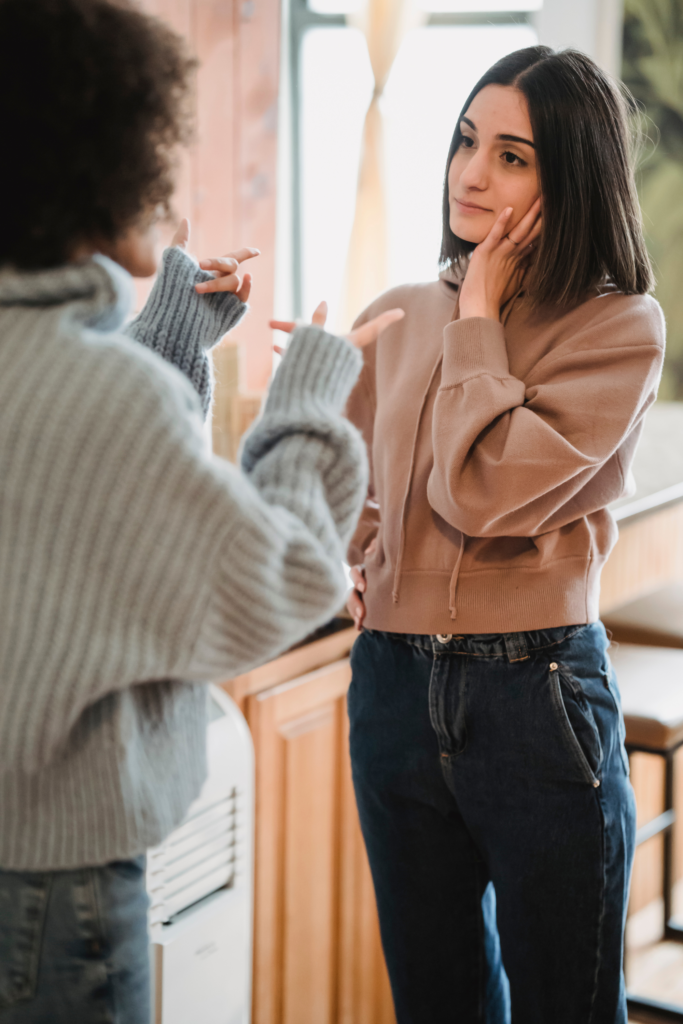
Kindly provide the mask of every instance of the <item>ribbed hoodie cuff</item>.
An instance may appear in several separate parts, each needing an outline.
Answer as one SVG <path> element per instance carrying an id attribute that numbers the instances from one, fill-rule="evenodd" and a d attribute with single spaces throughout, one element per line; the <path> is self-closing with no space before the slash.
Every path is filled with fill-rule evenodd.
<path id="1" fill-rule="evenodd" d="M 203 349 L 210 349 L 230 330 L 237 324 L 247 310 L 247 306 L 239 300 L 234 293 L 227 292 L 199 294 L 195 291 L 195 284 L 213 280 L 213 275 L 200 269 L 193 257 L 177 246 L 164 250 L 157 278 L 151 293 L 143 309 L 131 326 L 133 336 L 137 333 L 150 333 L 155 337 L 176 335 L 179 328 L 184 336 L 195 338 Z"/>
<path id="2" fill-rule="evenodd" d="M 310 326 L 298 328 L 293 334 L 286 353 L 271 385 L 264 409 L 264 415 L 288 413 L 298 418 L 307 411 L 319 409 L 328 415 L 341 412 L 362 368 L 362 355 L 348 340 L 328 333 L 321 328 Z"/>
<path id="3" fill-rule="evenodd" d="M 499 322 L 491 319 L 474 317 L 450 322 L 444 330 L 444 357 L 442 373 L 441 389 L 458 385 L 469 379 L 486 374 L 496 377 L 510 377 L 510 371 L 503 325 Z"/>

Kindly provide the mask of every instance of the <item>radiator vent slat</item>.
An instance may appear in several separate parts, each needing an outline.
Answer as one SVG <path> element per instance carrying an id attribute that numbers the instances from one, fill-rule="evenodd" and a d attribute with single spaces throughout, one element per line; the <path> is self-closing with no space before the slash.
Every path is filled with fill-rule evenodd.
<path id="1" fill-rule="evenodd" d="M 193 808 L 193 812 L 167 839 L 163 844 L 148 852 L 148 875 L 153 893 L 152 922 L 167 922 L 175 915 L 216 890 L 234 884 L 241 855 L 240 823 L 242 819 L 240 793 L 234 788 L 223 796 Z"/>

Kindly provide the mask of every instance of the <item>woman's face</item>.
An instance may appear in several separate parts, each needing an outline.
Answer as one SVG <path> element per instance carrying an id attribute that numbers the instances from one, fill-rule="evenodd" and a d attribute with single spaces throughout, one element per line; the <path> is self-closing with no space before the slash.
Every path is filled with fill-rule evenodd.
<path id="1" fill-rule="evenodd" d="M 522 219 L 539 195 L 539 187 L 532 131 L 525 98 L 517 88 L 489 84 L 476 95 L 460 124 L 463 139 L 451 162 L 448 175 L 451 231 L 459 238 L 474 243 L 482 242 L 505 207 L 512 207 L 513 212 L 508 225 L 508 232 Z"/>

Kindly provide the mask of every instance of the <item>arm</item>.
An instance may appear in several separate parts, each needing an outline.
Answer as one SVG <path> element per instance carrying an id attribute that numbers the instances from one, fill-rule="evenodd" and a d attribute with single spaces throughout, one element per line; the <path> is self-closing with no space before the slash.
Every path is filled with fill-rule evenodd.
<path id="1" fill-rule="evenodd" d="M 330 618 L 342 605 L 346 587 L 342 564 L 345 549 L 356 523 L 368 481 L 363 443 L 356 430 L 342 418 L 341 411 L 360 368 L 360 354 L 345 341 L 314 327 L 296 331 L 272 384 L 262 416 L 243 443 L 242 466 L 245 476 L 239 527 L 217 555 L 216 581 L 192 660 L 181 673 L 192 678 L 241 673 L 275 655 Z"/>
<path id="2" fill-rule="evenodd" d="M 208 411 L 211 399 L 211 378 L 208 351 L 215 346 L 223 335 L 236 326 L 248 308 L 233 292 L 216 292 L 200 295 L 194 290 L 197 284 L 215 280 L 212 274 L 200 269 L 196 262 L 181 247 L 175 246 L 164 251 L 158 276 L 146 304 L 140 313 L 127 327 L 125 334 L 156 352 L 186 375 L 199 395 L 204 413 Z"/>
<path id="3" fill-rule="evenodd" d="M 474 317 L 453 322 L 445 329 L 442 383 L 436 399 L 433 426 L 434 464 L 428 486 L 429 503 L 445 519 L 468 536 L 532 536 L 558 528 L 604 506 L 619 495 L 583 488 L 615 454 L 654 399 L 663 361 L 663 326 L 659 310 L 651 300 L 644 298 L 621 304 L 606 318 L 596 306 L 597 316 L 577 336 L 540 362 L 532 382 L 525 385 L 510 374 L 503 325 L 492 319 Z"/>

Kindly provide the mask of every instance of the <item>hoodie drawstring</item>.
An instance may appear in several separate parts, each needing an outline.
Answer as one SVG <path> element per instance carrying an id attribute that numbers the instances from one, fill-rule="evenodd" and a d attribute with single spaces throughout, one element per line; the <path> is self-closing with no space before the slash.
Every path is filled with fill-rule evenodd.
<path id="1" fill-rule="evenodd" d="M 455 620 L 457 615 L 456 608 L 456 601 L 457 585 L 465 547 L 465 535 L 461 532 L 460 539 L 459 552 L 457 558 L 450 580 L 449 589 L 449 610 L 451 619 Z"/>
<path id="2" fill-rule="evenodd" d="M 401 571 L 405 547 L 406 533 L 405 524 L 406 520 L 408 499 L 410 494 L 416 458 L 416 450 L 419 431 L 425 407 L 436 373 L 440 369 L 443 357 L 441 352 L 435 365 L 422 398 L 413 437 L 411 457 L 407 483 L 401 510 L 399 547 L 394 577 L 392 595 L 393 603 L 397 604 L 399 599 Z"/>

